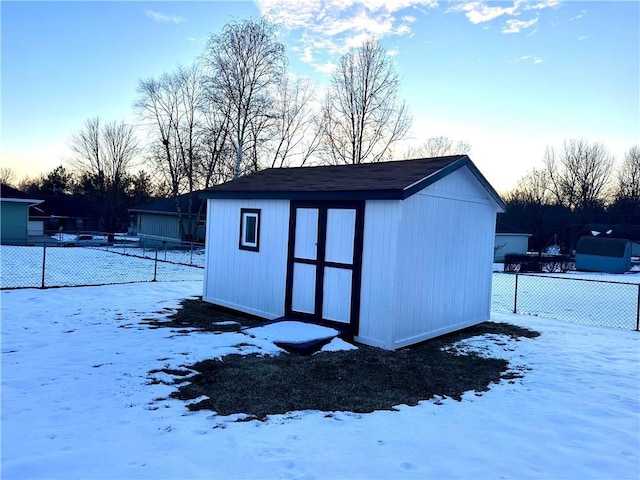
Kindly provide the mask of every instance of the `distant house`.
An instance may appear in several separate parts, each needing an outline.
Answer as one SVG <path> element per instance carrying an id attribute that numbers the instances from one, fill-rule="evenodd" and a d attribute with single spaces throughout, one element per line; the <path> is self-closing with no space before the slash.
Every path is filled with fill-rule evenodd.
<path id="1" fill-rule="evenodd" d="M 631 268 L 631 260 L 632 246 L 630 241 L 626 239 L 612 238 L 593 236 L 582 236 L 577 244 L 575 258 L 576 270 L 612 273 L 623 273 L 628 272 Z"/>
<path id="2" fill-rule="evenodd" d="M 105 228 L 104 221 L 97 216 L 94 207 L 84 199 L 75 196 L 67 195 L 42 195 L 42 203 L 31 207 L 29 214 L 31 220 L 41 222 L 45 233 L 52 234 L 59 232 L 71 233 L 86 232 L 102 232 Z"/>
<path id="3" fill-rule="evenodd" d="M 43 201 L 9 186 L 2 184 L 0 187 L 0 242 L 3 244 L 27 244 L 29 237 L 29 207 L 40 204 Z M 31 225 L 31 229 L 36 228 L 35 234 L 41 233 L 36 225 Z"/>
<path id="4" fill-rule="evenodd" d="M 503 262 L 506 254 L 514 253 L 515 254 L 526 254 L 528 250 L 528 246 L 529 238 L 533 235 L 520 232 L 516 229 L 503 225 L 498 224 L 496 228 L 494 252 L 494 262 Z"/>
<path id="5" fill-rule="evenodd" d="M 467 156 L 460 156 L 369 164 L 275 169 L 260 171 L 201 192 L 208 202 L 206 261 L 203 299 L 214 304 L 270 319 L 283 318 L 317 322 L 350 332 L 358 342 L 388 349 L 395 349 L 476 324 L 490 318 L 491 281 L 496 213 L 504 210 L 505 204 Z"/>
<path id="6" fill-rule="evenodd" d="M 185 240 L 190 240 L 204 242 L 205 236 L 205 226 L 206 204 L 198 195 L 198 191 L 192 194 L 191 217 L 187 213 L 189 209 L 189 195 L 185 194 L 175 198 L 169 198 L 156 200 L 135 208 L 129 209 L 130 213 L 135 214 L 137 234 L 142 244 L 151 246 L 168 242 L 173 243 L 179 243 Z M 193 239 L 188 233 L 194 232 Z M 181 216 L 177 211 L 180 206 Z"/>

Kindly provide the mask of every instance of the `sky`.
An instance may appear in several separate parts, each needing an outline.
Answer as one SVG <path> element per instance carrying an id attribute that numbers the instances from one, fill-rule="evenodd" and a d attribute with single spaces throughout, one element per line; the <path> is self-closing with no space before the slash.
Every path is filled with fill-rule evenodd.
<path id="1" fill-rule="evenodd" d="M 340 55 L 371 37 L 377 38 L 394 60 L 401 82 L 400 94 L 409 105 L 414 121 L 405 145 L 417 145 L 434 136 L 444 136 L 470 144 L 470 158 L 499 192 L 508 191 L 529 169 L 541 167 L 546 146 L 560 147 L 566 139 L 583 139 L 604 144 L 619 163 L 631 146 L 640 144 L 640 1 L 583 2 L 552 0 L 511 1 L 361 0 L 261 0 L 253 1 L 125 1 L 55 2 L 1 1 L 1 123 L 0 166 L 12 167 L 18 180 L 48 172 L 70 159 L 69 139 L 91 117 L 140 124 L 133 107 L 138 82 L 192 63 L 204 50 L 208 38 L 230 21 L 264 16 L 280 25 L 280 40 L 286 45 L 290 73 L 310 77 L 318 84 L 318 92 L 325 88 Z"/>
<path id="2" fill-rule="evenodd" d="M 474 336 L 451 347 L 454 352 L 506 359 L 515 378 L 506 378 L 483 392 L 467 391 L 459 402 L 451 398 L 429 398 L 414 406 L 400 405 L 366 414 L 304 410 L 269 416 L 266 421 L 235 421 L 244 418 L 243 412 L 225 417 L 210 411 L 189 412 L 186 402 L 168 397 L 186 377 L 174 375 L 198 361 L 234 354 L 275 354 L 280 352 L 273 341 L 318 338 L 309 325 L 272 325 L 241 332 L 214 333 L 148 327 L 149 319 L 165 320 L 179 305 L 180 300 L 201 294 L 202 282 L 153 282 L 93 287 L 7 290 L 0 292 L 2 348 L 2 451 L 1 474 L 4 479 L 195 479 L 199 478 L 326 479 L 638 479 L 640 464 L 640 380 L 638 331 L 589 326 L 534 316 L 492 313 L 492 320 L 521 326 L 540 332 L 540 337 L 515 339 L 493 334 Z M 346 343 L 334 338 L 331 349 L 347 348 Z M 78 276 L 88 273 L 81 263 L 75 263 Z M 10 249 L 25 247 L 3 247 L 3 263 Z"/>

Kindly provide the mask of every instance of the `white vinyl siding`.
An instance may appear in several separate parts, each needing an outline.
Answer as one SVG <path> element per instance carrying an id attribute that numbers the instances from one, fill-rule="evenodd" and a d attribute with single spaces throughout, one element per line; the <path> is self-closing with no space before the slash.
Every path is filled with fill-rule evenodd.
<path id="1" fill-rule="evenodd" d="M 275 318 L 283 315 L 284 311 L 289 215 L 289 200 L 208 200 L 207 223 L 208 235 L 206 249 L 207 259 L 203 299 L 209 302 L 266 318 Z M 238 241 L 242 208 L 260 209 L 260 252 L 238 249 Z"/>
<path id="2" fill-rule="evenodd" d="M 400 223 L 402 202 L 398 200 L 368 200 L 365 207 L 361 290 L 360 319 L 359 329 L 356 336 L 356 340 L 369 345 L 387 348 L 391 348 L 392 342 L 392 331 L 394 319 L 393 304 L 393 286 L 395 279 L 397 266 L 398 230 Z"/>
<path id="3" fill-rule="evenodd" d="M 418 194 L 405 201 L 398 259 L 399 270 L 407 273 L 396 278 L 395 289 L 396 320 L 394 331 L 394 348 L 428 338 L 489 319 L 493 233 L 495 211 L 489 205 L 452 199 L 436 198 Z"/>
<path id="4" fill-rule="evenodd" d="M 138 235 L 142 238 L 169 239 L 174 240 L 180 240 L 179 218 L 174 215 L 165 215 L 142 213 L 138 213 Z"/>
<path id="5" fill-rule="evenodd" d="M 464 167 L 403 201 L 366 201 L 363 255 L 360 326 L 356 339 L 366 344 L 392 349 L 411 344 L 487 320 L 490 314 L 491 272 L 496 211 L 500 208 L 469 171 Z"/>
<path id="6" fill-rule="evenodd" d="M 509 234 L 495 233 L 495 242 L 494 261 L 504 261 L 505 255 L 510 253 L 521 254 L 526 254 L 528 250 L 528 241 L 530 235 L 524 234 Z"/>

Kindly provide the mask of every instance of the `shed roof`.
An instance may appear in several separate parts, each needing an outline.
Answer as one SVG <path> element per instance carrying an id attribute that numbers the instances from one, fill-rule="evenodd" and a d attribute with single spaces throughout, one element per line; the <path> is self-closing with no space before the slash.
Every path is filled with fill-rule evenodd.
<path id="1" fill-rule="evenodd" d="M 630 242 L 626 239 L 599 237 L 584 236 L 579 239 L 576 248 L 576 254 L 592 255 L 610 257 L 621 258 L 625 257 L 626 250 Z"/>
<path id="2" fill-rule="evenodd" d="M 253 173 L 203 191 L 200 197 L 223 199 L 243 198 L 318 200 L 347 200 L 388 199 L 403 200 L 459 169 L 466 166 L 473 174 L 502 209 L 506 208 L 504 202 L 466 155 L 455 155 L 442 157 L 351 165 L 341 165 L 268 169 Z"/>

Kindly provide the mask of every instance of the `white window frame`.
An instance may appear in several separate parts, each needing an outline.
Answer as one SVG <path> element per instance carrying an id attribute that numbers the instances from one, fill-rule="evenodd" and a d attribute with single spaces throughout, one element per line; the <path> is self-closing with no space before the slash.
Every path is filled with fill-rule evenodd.
<path id="1" fill-rule="evenodd" d="M 255 252 L 259 251 L 260 223 L 260 209 L 241 208 L 240 219 L 240 227 L 239 248 L 242 250 L 255 251 Z M 247 230 L 250 218 L 255 219 L 253 234 L 254 241 L 249 241 L 247 238 L 249 232 Z"/>

